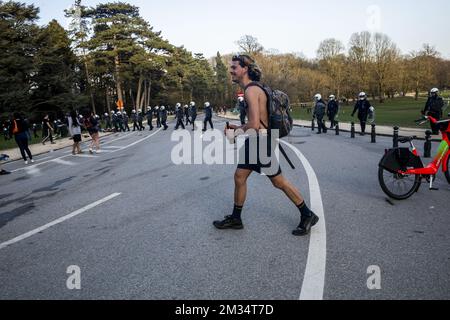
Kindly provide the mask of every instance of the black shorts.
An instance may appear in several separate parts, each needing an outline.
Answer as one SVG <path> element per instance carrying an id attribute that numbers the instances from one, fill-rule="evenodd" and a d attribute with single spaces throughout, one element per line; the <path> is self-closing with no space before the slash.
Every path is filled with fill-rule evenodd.
<path id="1" fill-rule="evenodd" d="M 82 140 L 81 134 L 78 134 L 73 136 L 73 141 L 76 143 L 83 141 Z"/>
<path id="2" fill-rule="evenodd" d="M 268 136 L 259 136 L 255 137 L 250 137 L 245 140 L 245 143 L 239 151 L 239 160 L 238 169 L 250 170 L 269 177 L 270 178 L 278 176 L 283 173 L 282 172 L 278 159 L 275 153 L 276 143 L 273 143 Z"/>

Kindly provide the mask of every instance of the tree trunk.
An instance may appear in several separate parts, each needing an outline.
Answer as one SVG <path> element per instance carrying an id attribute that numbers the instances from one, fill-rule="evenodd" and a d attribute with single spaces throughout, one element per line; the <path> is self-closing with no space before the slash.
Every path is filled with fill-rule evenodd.
<path id="1" fill-rule="evenodd" d="M 415 96 L 415 100 L 418 101 L 419 95 L 419 86 L 417 81 L 416 83 Z"/>
<path id="2" fill-rule="evenodd" d="M 123 98 L 122 89 L 120 75 L 120 63 L 119 56 L 116 56 L 115 59 L 115 64 L 116 82 L 116 87 L 117 91 L 118 99 L 119 100 L 123 101 Z"/>
<path id="3" fill-rule="evenodd" d="M 109 89 L 107 87 L 105 91 L 106 95 L 106 102 L 108 113 L 109 116 L 111 113 L 110 97 L 109 92 L 108 93 Z"/>
<path id="4" fill-rule="evenodd" d="M 85 68 L 86 77 L 87 89 L 88 89 L 91 100 L 92 109 L 94 113 L 95 115 L 96 113 L 95 101 L 91 86 L 90 82 L 90 78 L 89 74 L 88 65 L 86 60 L 86 58 L 84 62 Z"/>
<path id="5" fill-rule="evenodd" d="M 146 79 L 144 82 L 144 84 L 143 97 L 141 105 L 141 107 L 144 111 L 144 107 L 148 105 L 147 94 L 147 88 L 148 84 Z"/>
<path id="6" fill-rule="evenodd" d="M 133 94 L 131 87 L 129 90 L 129 94 L 131 98 L 133 106 L 133 109 L 136 109 L 136 105 Z"/>
<path id="7" fill-rule="evenodd" d="M 151 104 L 151 87 L 152 83 L 150 79 L 148 82 L 149 82 L 148 84 L 147 99 L 147 106 L 150 106 Z"/>
<path id="8" fill-rule="evenodd" d="M 142 86 L 144 79 L 143 80 L 143 75 L 141 72 L 138 82 L 138 89 L 136 97 L 136 104 L 135 104 L 133 109 L 136 109 L 140 107 L 141 105 L 142 90 Z M 131 88 L 130 91 L 131 93 Z"/>
<path id="9" fill-rule="evenodd" d="M 380 103 L 384 103 L 384 91 L 383 86 L 381 82 L 379 82 L 379 92 L 380 96 L 379 99 L 380 97 L 379 101 Z"/>

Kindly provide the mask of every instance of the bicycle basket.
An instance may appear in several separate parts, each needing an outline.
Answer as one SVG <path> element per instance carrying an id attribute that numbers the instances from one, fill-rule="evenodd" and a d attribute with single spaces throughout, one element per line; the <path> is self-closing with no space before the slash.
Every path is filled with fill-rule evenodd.
<path id="1" fill-rule="evenodd" d="M 380 162 L 379 166 L 390 172 L 395 173 L 399 171 L 405 171 L 409 168 L 422 168 L 424 167 L 420 157 L 416 156 L 407 148 L 396 148 L 387 150 L 385 155 Z"/>

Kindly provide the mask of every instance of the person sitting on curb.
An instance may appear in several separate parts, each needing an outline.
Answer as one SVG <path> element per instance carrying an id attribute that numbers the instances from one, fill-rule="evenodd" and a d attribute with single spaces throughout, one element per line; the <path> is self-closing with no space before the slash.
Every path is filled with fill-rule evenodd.
<path id="1" fill-rule="evenodd" d="M 7 161 L 9 158 L 9 156 L 5 154 L 0 154 L 0 161 Z M 7 171 L 3 169 L 2 170 L 1 164 L 0 165 L 0 175 L 7 175 L 12 173 Z"/>

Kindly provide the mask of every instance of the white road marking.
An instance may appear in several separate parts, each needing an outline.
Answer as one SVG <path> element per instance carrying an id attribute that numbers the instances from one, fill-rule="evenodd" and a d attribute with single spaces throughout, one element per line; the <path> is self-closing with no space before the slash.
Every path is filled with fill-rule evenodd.
<path id="1" fill-rule="evenodd" d="M 284 141 L 280 140 L 280 142 L 288 146 L 297 156 L 302 163 L 304 167 L 308 177 L 310 193 L 311 209 L 320 219 L 319 223 L 313 228 L 311 232 L 307 263 L 300 296 L 299 300 L 323 300 L 323 295 L 325 282 L 326 264 L 326 229 L 325 218 L 322 199 L 319 183 L 314 170 L 309 162 L 301 152 L 294 146 Z"/>
<path id="2" fill-rule="evenodd" d="M 35 177 L 43 176 L 42 175 L 40 169 L 36 166 L 31 166 L 33 167 L 26 168 L 26 170 L 27 174 L 31 175 Z"/>
<path id="3" fill-rule="evenodd" d="M 128 133 L 118 138 L 112 140 L 106 141 L 108 142 L 101 143 L 101 146 L 104 146 L 116 141 L 121 140 L 131 135 L 131 131 L 130 133 Z"/>
<path id="4" fill-rule="evenodd" d="M 87 211 L 108 201 L 122 194 L 120 193 L 115 193 L 111 195 L 82 208 L 69 214 L 65 216 L 55 220 L 43 226 L 28 232 L 24 234 L 5 242 L 0 244 L 0 250 L 6 247 L 23 240 L 28 238 L 36 234 L 54 226 L 75 217 Z"/>
<path id="5" fill-rule="evenodd" d="M 72 155 L 73 157 L 88 158 L 97 158 L 99 157 L 94 155 L 80 154 L 75 154 L 77 155 Z"/>
<path id="6" fill-rule="evenodd" d="M 75 163 L 67 161 L 62 161 L 62 159 L 72 156 L 71 151 L 68 151 L 69 154 L 50 160 L 42 162 L 37 163 L 32 166 L 19 168 L 11 171 L 13 173 L 24 170 L 28 170 L 33 169 L 36 167 L 47 163 L 54 162 L 65 165 L 75 165 Z M 110 153 L 123 150 L 135 145 L 151 137 L 156 134 L 163 129 L 161 127 L 161 129 L 157 131 L 151 135 L 145 138 L 139 140 L 131 144 L 124 147 L 111 146 L 111 148 L 116 148 L 117 150 L 110 151 L 112 152 Z M 104 146 L 115 141 L 123 139 L 129 136 L 132 133 L 129 133 L 121 137 L 107 142 L 102 144 L 102 148 L 107 146 Z"/>
<path id="7" fill-rule="evenodd" d="M 152 134 L 133 143 L 126 146 L 121 149 L 116 150 L 119 151 L 127 149 L 131 147 L 148 139 L 160 132 L 163 129 L 161 128 Z"/>
<path id="8" fill-rule="evenodd" d="M 37 159 L 34 160 L 37 161 L 39 162 L 45 160 L 53 158 L 50 156 L 46 157 Z"/>
<path id="9" fill-rule="evenodd" d="M 35 163 L 33 166 L 19 168 L 12 171 L 10 172 L 14 173 L 19 171 L 32 169 L 36 167 L 47 163 L 54 162 L 55 160 L 59 160 L 70 156 L 68 155 L 64 155 L 66 156 L 61 156 L 61 157 L 46 161 L 42 162 Z"/>
<path id="10" fill-rule="evenodd" d="M 58 159 L 51 160 L 51 162 L 54 162 L 58 164 L 72 166 L 76 165 L 76 163 L 69 161 L 62 160 L 61 158 L 56 158 Z"/>

